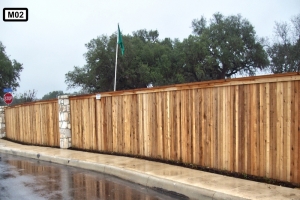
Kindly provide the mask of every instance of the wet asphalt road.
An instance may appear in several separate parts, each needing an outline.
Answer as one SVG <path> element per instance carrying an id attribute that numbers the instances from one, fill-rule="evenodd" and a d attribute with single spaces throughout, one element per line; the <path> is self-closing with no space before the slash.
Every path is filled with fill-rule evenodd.
<path id="1" fill-rule="evenodd" d="M 185 199 L 187 198 L 163 191 L 150 189 L 143 186 L 119 179 L 115 177 L 99 173 L 82 169 L 57 164 L 0 153 L 0 200 L 16 200 L 20 199 L 24 200 L 28 199 L 32 200 L 49 199 L 57 200 L 62 199 L 64 200 L 75 199 L 81 200 L 86 199 L 90 200 L 99 199 L 120 199 L 125 200 L 134 199 L 141 200 L 145 199 L 149 200 L 160 199 Z"/>

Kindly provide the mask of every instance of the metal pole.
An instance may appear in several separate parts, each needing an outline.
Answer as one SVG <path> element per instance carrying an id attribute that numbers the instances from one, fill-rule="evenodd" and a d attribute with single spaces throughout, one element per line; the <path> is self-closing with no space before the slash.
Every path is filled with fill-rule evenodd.
<path id="1" fill-rule="evenodd" d="M 115 74 L 114 87 L 114 91 L 116 91 L 116 83 L 117 69 L 117 64 L 118 50 L 118 43 L 119 37 L 118 39 L 119 35 L 118 37 L 118 30 L 117 33 L 117 37 L 116 50 L 116 54 L 115 69 Z"/>

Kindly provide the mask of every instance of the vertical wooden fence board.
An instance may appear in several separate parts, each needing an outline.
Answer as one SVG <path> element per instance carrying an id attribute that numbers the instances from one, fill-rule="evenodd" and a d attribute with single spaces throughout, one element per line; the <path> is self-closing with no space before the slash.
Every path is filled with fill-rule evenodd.
<path id="1" fill-rule="evenodd" d="M 171 111 L 170 104 L 171 94 L 168 90 L 168 92 L 166 92 L 166 121 L 167 127 L 166 142 L 167 140 L 165 154 L 166 155 L 166 159 L 170 160 L 171 156 L 171 139 L 172 135 L 170 130 L 171 124 L 170 125 L 171 121 L 170 119 L 171 117 Z"/>
<path id="2" fill-rule="evenodd" d="M 198 89 L 199 93 L 199 100 L 200 98 L 199 107 L 199 122 L 198 122 L 200 127 L 199 128 L 199 143 L 198 141 L 199 147 L 199 165 L 204 166 L 205 166 L 205 159 L 204 154 L 205 147 L 204 149 L 205 128 L 204 130 L 205 123 L 204 119 L 205 111 L 205 109 L 204 111 L 206 101 L 204 98 L 205 94 L 205 90 L 203 89 Z"/>
<path id="3" fill-rule="evenodd" d="M 233 165 L 234 165 L 233 171 L 238 172 L 239 172 L 239 161 L 240 163 L 239 156 L 239 139 L 240 139 L 238 134 L 239 132 L 239 122 L 238 124 L 239 116 L 239 90 L 238 86 L 234 86 L 234 105 L 233 116 L 234 114 L 233 123 L 234 123 L 233 128 L 234 133 L 233 140 L 233 147 L 234 147 L 233 151 L 234 161 Z"/>
<path id="4" fill-rule="evenodd" d="M 265 177 L 270 177 L 270 164 L 269 166 L 270 160 L 270 85 L 269 83 L 265 83 L 266 98 L 266 103 L 264 111 L 265 113 L 265 130 L 266 138 L 265 136 L 266 146 L 265 144 L 266 151 L 265 155 L 266 159 L 265 162 L 265 166 L 266 170 Z"/>
<path id="5" fill-rule="evenodd" d="M 291 129 L 290 134 L 290 146 L 287 148 L 289 148 L 290 156 L 290 173 L 287 175 L 290 175 L 290 181 L 293 182 L 295 177 L 294 166 L 295 168 L 295 159 L 294 155 L 295 151 L 295 141 L 294 143 L 295 137 L 295 123 L 297 116 L 296 112 L 299 113 L 297 112 L 299 111 L 295 111 L 296 107 L 295 103 L 296 99 L 295 94 L 296 94 L 295 90 L 296 90 L 295 84 L 296 86 L 295 82 L 292 82 L 291 85 L 291 108 L 290 117 L 291 121 L 290 128 Z"/>
<path id="6" fill-rule="evenodd" d="M 125 95 L 124 97 L 123 95 L 123 103 L 124 111 L 123 109 L 124 122 L 123 126 L 124 126 L 124 145 L 124 153 L 129 154 L 130 152 L 130 143 L 131 137 L 130 122 L 131 118 L 130 113 L 130 104 L 131 100 L 129 95 Z"/>
<path id="7" fill-rule="evenodd" d="M 106 117 L 102 117 L 103 121 L 102 123 L 106 123 L 107 124 L 106 131 L 106 137 L 109 138 L 107 141 L 104 139 L 103 140 L 103 146 L 105 146 L 104 142 L 108 142 L 107 149 L 105 147 L 105 151 L 114 152 L 115 150 L 115 145 L 118 145 L 116 144 L 115 143 L 115 136 L 114 132 L 115 130 L 113 116 L 114 118 L 114 113 L 113 115 L 114 109 L 113 111 L 114 105 L 113 98 L 111 97 L 105 97 L 106 103 L 107 103 L 105 107 L 104 103 L 103 106 L 100 108 L 104 111 L 103 115 Z M 104 121 L 108 120 L 107 121 L 107 122 Z M 117 117 L 116 115 L 115 117 Z"/>
<path id="8" fill-rule="evenodd" d="M 143 108 L 143 98 L 142 94 L 139 94 L 138 97 L 138 111 L 139 109 L 138 116 L 138 134 L 139 148 L 138 155 L 144 155 L 144 143 L 143 143 L 145 132 L 143 130 L 143 118 L 144 114 L 142 113 L 144 113 Z"/>
<path id="9" fill-rule="evenodd" d="M 222 88 L 217 88 L 218 92 L 218 97 L 219 95 L 218 102 L 218 110 L 217 121 L 217 125 L 216 125 L 218 128 L 217 132 L 218 136 L 218 142 L 217 140 L 218 146 L 218 166 L 221 168 L 223 168 L 223 159 L 224 143 L 223 141 L 224 137 L 223 128 L 223 124 L 224 122 L 222 121 L 223 117 L 223 108 L 224 110 L 223 101 L 224 98 L 222 92 Z"/>
<path id="10" fill-rule="evenodd" d="M 282 88 L 282 84 L 280 83 L 276 83 L 275 88 L 276 86 L 276 95 L 277 99 L 276 110 L 277 113 L 276 118 L 276 162 L 275 177 L 276 179 L 280 179 L 282 175 L 281 176 L 282 164 L 282 143 L 283 138 L 282 133 L 283 133 L 282 129 L 283 129 L 282 125 L 282 121 L 283 115 L 282 117 L 283 110 L 282 105 L 283 101 Z"/>
<path id="11" fill-rule="evenodd" d="M 145 156 L 149 156 L 149 134 L 150 134 L 148 130 L 149 130 L 149 125 L 148 121 L 149 119 L 148 114 L 149 116 L 148 109 L 148 103 L 147 94 L 142 94 L 142 103 L 143 117 L 142 115 L 143 123 L 143 127 L 142 132 L 144 136 L 143 139 L 143 152 Z"/>
<path id="12" fill-rule="evenodd" d="M 181 131 L 181 122 L 180 124 L 181 119 L 181 115 L 182 115 L 181 111 L 182 101 L 180 97 L 181 97 L 181 91 L 176 91 L 176 123 L 176 137 L 177 155 L 177 161 L 182 161 L 182 153 L 181 155 L 182 150 Z"/>
<path id="13" fill-rule="evenodd" d="M 300 153 L 298 153 L 298 152 L 300 148 L 300 144 L 298 143 L 300 139 L 299 129 L 300 121 L 299 123 L 300 118 L 299 114 L 300 104 L 300 91 L 299 93 L 300 87 L 300 81 L 298 81 L 294 83 L 294 90 L 292 91 L 294 94 L 294 108 L 292 109 L 292 113 L 291 117 L 293 117 L 293 120 L 294 124 L 292 124 L 293 126 L 294 131 L 292 132 L 293 134 L 292 142 L 293 141 L 291 150 L 293 150 L 290 152 L 293 152 L 293 159 L 292 164 L 293 168 L 291 170 L 293 174 L 293 177 L 291 181 L 295 183 L 300 182 L 300 171 L 299 173 L 300 164 L 298 161 L 300 160 L 299 157 Z"/>
<path id="14" fill-rule="evenodd" d="M 283 91 L 282 89 L 283 102 L 283 106 L 282 104 L 283 110 L 283 119 L 282 117 L 283 123 L 283 128 L 282 132 L 283 138 L 282 149 L 283 147 L 282 154 L 282 160 L 283 170 L 281 175 L 281 179 L 289 179 L 289 177 L 287 177 L 288 167 L 289 169 L 289 163 L 286 161 L 288 161 L 290 156 L 288 153 L 288 145 L 290 146 L 290 144 L 288 144 L 288 139 L 290 134 L 290 127 L 289 129 L 290 120 L 289 116 L 290 116 L 287 109 L 291 109 L 289 105 L 290 105 L 290 95 L 288 91 L 291 89 L 287 82 L 283 82 L 285 83 L 282 83 Z"/>
<path id="15" fill-rule="evenodd" d="M 269 137 L 269 144 L 270 142 L 269 149 L 269 158 L 270 162 L 268 163 L 269 167 L 269 177 L 275 177 L 276 159 L 276 112 L 276 98 L 274 98 L 276 95 L 276 88 L 274 83 L 271 83 L 269 88 L 270 104 L 270 111 L 269 109 L 270 117 L 269 115 L 270 120 Z"/>
<path id="16" fill-rule="evenodd" d="M 232 136 L 232 132 L 230 129 L 230 128 L 232 125 L 232 118 L 231 120 L 232 115 L 230 101 L 231 101 L 230 96 L 230 87 L 225 87 L 224 89 L 225 93 L 224 94 L 225 98 L 224 117 L 224 122 L 225 144 L 225 160 L 224 164 L 225 164 L 224 168 L 229 171 L 230 171 L 230 166 L 231 158 L 230 160 L 231 154 L 231 150 L 232 142 L 231 144 Z"/>
<path id="17" fill-rule="evenodd" d="M 217 146 L 219 145 L 218 142 L 218 133 L 217 124 L 218 124 L 217 117 L 218 113 L 219 115 L 217 108 L 218 93 L 215 87 L 212 91 L 211 89 L 211 109 L 210 129 L 211 134 L 210 145 L 210 150 L 211 154 L 210 163 L 211 167 L 214 168 L 217 166 L 218 160 L 218 156 L 217 158 L 218 153 L 217 149 L 218 150 Z"/>
<path id="18" fill-rule="evenodd" d="M 72 114 L 71 118 L 71 122 L 72 126 L 71 125 L 72 143 L 72 147 L 78 147 L 78 143 L 79 125 L 78 121 L 79 122 L 80 113 L 78 111 L 78 106 L 77 101 L 79 100 L 71 100 L 70 103 L 70 110 Z"/>
<path id="19" fill-rule="evenodd" d="M 186 132 L 187 128 L 186 115 L 186 91 L 181 91 L 181 104 L 180 108 L 181 116 L 180 122 L 181 130 L 180 129 L 181 135 L 181 152 L 182 160 L 183 162 L 187 162 L 187 141 Z"/>
<path id="20" fill-rule="evenodd" d="M 259 162 L 259 136 L 258 125 L 257 121 L 259 120 L 259 114 L 258 110 L 259 102 L 257 84 L 250 86 L 251 90 L 251 97 L 250 95 L 251 101 L 251 105 L 250 103 L 251 109 L 251 127 L 250 131 L 251 139 L 251 146 L 252 150 L 251 151 L 252 155 L 251 156 L 252 160 L 251 165 L 251 174 L 258 175 L 259 166 L 258 168 Z"/>
<path id="21" fill-rule="evenodd" d="M 207 124 L 207 138 L 206 142 L 207 148 L 207 156 L 206 160 L 207 164 L 209 167 L 213 167 L 214 165 L 214 159 L 215 145 L 214 147 L 215 140 L 214 142 L 215 136 L 215 131 L 213 126 L 214 124 L 214 103 L 214 90 L 208 90 L 208 100 L 207 105 L 208 103 Z"/>
<path id="22" fill-rule="evenodd" d="M 291 142 L 291 125 L 292 121 L 291 117 L 292 99 L 292 84 L 291 82 L 287 82 L 287 97 L 286 120 L 287 125 L 286 123 L 287 128 L 286 133 L 287 131 L 286 140 L 286 158 L 287 156 L 286 163 L 286 180 L 290 182 L 291 180 L 291 170 L 290 172 L 291 164 L 291 148 L 290 150 Z"/>
<path id="23" fill-rule="evenodd" d="M 170 134 L 171 138 L 170 139 L 170 160 L 176 160 L 176 154 L 175 147 L 176 141 L 175 143 L 176 137 L 176 129 L 175 125 L 176 121 L 176 109 L 175 92 L 177 91 L 171 91 L 170 94 L 170 128 Z M 157 101 L 160 99 L 156 99 Z M 159 113 L 158 116 L 159 118 Z"/>
<path id="24" fill-rule="evenodd" d="M 138 133 L 138 112 L 139 114 L 138 105 L 138 95 L 135 94 L 133 97 L 133 100 L 132 105 L 131 103 L 133 114 L 132 112 L 133 121 L 132 128 L 134 136 L 133 141 L 133 145 L 132 150 L 134 154 L 134 155 L 138 155 L 139 144 Z"/>
<path id="25" fill-rule="evenodd" d="M 194 98 L 193 111 L 194 115 L 193 122 L 193 163 L 197 165 L 201 164 L 200 163 L 200 147 L 199 143 L 200 139 L 200 133 L 201 123 L 199 122 L 200 114 L 200 99 L 199 90 L 195 89 L 197 90 L 193 90 L 193 100 Z"/>
<path id="26" fill-rule="evenodd" d="M 245 119 L 245 97 L 244 99 L 245 94 L 244 90 L 244 86 L 238 86 L 239 92 L 238 100 L 239 102 L 239 109 L 238 107 L 239 112 L 238 121 L 239 126 L 238 127 L 238 136 L 239 140 L 238 144 L 239 154 L 238 160 L 239 160 L 238 170 L 239 168 L 238 172 L 243 173 L 245 173 L 245 158 L 246 158 L 244 149 L 246 144 L 245 143 L 245 132 L 244 127 L 245 127 L 244 123 Z"/>
<path id="27" fill-rule="evenodd" d="M 102 125 L 101 120 L 101 114 L 100 116 L 101 108 L 101 101 L 97 100 L 95 103 L 95 140 L 93 144 L 94 145 L 96 150 L 101 150 L 101 123 Z"/>
<path id="28" fill-rule="evenodd" d="M 90 134 L 92 134 L 92 137 L 90 137 L 90 144 L 89 146 L 90 150 L 97 150 L 96 145 L 97 140 L 96 139 L 96 112 L 95 114 L 96 106 L 96 100 L 97 99 L 93 98 L 91 99 L 90 100 L 90 106 L 89 104 L 90 108 L 89 110 L 90 114 L 89 112 L 90 119 L 89 117 L 90 123 L 89 122 L 90 126 Z"/>
<path id="29" fill-rule="evenodd" d="M 70 106 L 76 108 L 76 119 L 74 116 L 75 121 L 72 121 L 72 127 L 75 129 L 72 129 L 72 146 L 76 148 L 82 148 L 82 142 L 79 141 L 83 139 L 83 138 L 81 134 L 82 130 L 82 124 L 81 116 L 82 118 L 81 109 L 81 101 L 77 100 L 75 100 L 74 104 L 76 105 L 72 106 L 72 105 Z M 76 126 L 76 130 L 75 128 Z M 74 130 L 76 131 L 73 131 Z"/>
<path id="30" fill-rule="evenodd" d="M 245 124 L 245 137 L 246 141 L 245 150 L 246 159 L 245 166 L 245 170 L 247 174 L 251 174 L 251 161 L 252 163 L 251 154 L 252 150 L 251 141 L 251 136 L 250 129 L 253 124 L 251 124 L 251 89 L 250 91 L 251 85 L 246 84 L 248 85 L 245 85 L 246 94 L 245 99 L 246 104 L 245 105 L 245 116 L 246 116 L 244 124 Z"/>
<path id="31" fill-rule="evenodd" d="M 227 138 L 228 133 L 226 129 L 226 125 L 228 122 L 228 116 L 226 116 L 226 101 L 227 103 L 226 87 L 222 87 L 224 88 L 220 88 L 220 92 L 222 97 L 221 106 L 221 114 L 220 112 L 221 118 L 221 122 L 222 146 L 222 158 L 221 165 L 224 170 L 228 170 L 227 167 L 227 157 L 228 149 Z"/>
<path id="32" fill-rule="evenodd" d="M 148 104 L 149 122 L 148 120 L 149 125 L 149 129 L 150 141 L 149 145 L 151 149 L 150 152 L 150 157 L 158 158 L 157 157 L 158 153 L 157 148 L 157 142 L 156 144 L 157 138 L 157 134 L 155 124 L 156 119 L 155 114 L 155 108 L 154 110 L 155 104 L 155 99 L 153 93 L 152 93 L 148 95 L 149 104 Z"/>
<path id="33" fill-rule="evenodd" d="M 235 116 L 234 109 L 234 90 L 235 92 L 234 87 L 227 87 L 228 91 L 228 97 L 229 95 L 228 101 L 228 105 L 227 114 L 229 115 L 230 123 L 227 124 L 229 139 L 229 143 L 228 168 L 229 171 L 233 171 L 234 169 L 234 158 L 235 154 L 234 147 L 235 138 L 234 131 L 234 114 Z"/>
<path id="34" fill-rule="evenodd" d="M 258 109 L 259 113 L 256 113 L 259 115 L 258 126 L 259 134 L 257 138 L 259 141 L 260 142 L 258 148 L 258 161 L 259 172 L 259 176 L 264 176 L 265 168 L 264 162 L 265 160 L 265 151 L 264 147 L 266 146 L 265 141 L 265 118 L 266 118 L 265 113 L 265 107 L 264 109 L 265 103 L 265 85 L 263 84 L 259 84 L 258 87 L 258 94 L 259 102 L 258 106 L 259 110 Z"/>
<path id="35" fill-rule="evenodd" d="M 192 112 L 191 107 L 192 103 L 191 96 L 191 90 L 186 90 L 186 97 L 187 99 L 185 107 L 186 111 L 186 146 L 187 155 L 186 162 L 188 163 L 192 163 L 192 128 Z"/>
<path id="36" fill-rule="evenodd" d="M 209 131 L 208 126 L 209 120 L 208 122 L 209 108 L 209 104 L 210 100 L 209 95 L 210 92 L 209 89 L 204 89 L 203 92 L 203 99 L 204 103 L 203 112 L 203 117 L 202 122 L 203 120 L 202 126 L 203 124 L 202 129 L 203 133 L 202 134 L 202 147 L 203 155 L 202 160 L 203 158 L 203 164 L 204 166 L 209 167 L 208 162 L 208 158 L 207 153 L 208 155 L 208 149 L 207 144 Z"/>
<path id="37" fill-rule="evenodd" d="M 162 107 L 162 100 L 161 93 L 156 93 L 155 98 L 155 103 L 156 105 L 154 109 L 155 109 L 157 116 L 155 124 L 156 125 L 157 141 L 157 146 L 158 156 L 159 158 L 163 158 L 163 125 L 162 112 L 163 114 Z"/>
<path id="38" fill-rule="evenodd" d="M 295 162 L 298 162 L 297 168 L 295 168 L 299 170 L 297 170 L 296 169 L 297 174 L 297 179 L 295 176 L 296 181 L 294 182 L 299 183 L 300 183 L 300 171 L 299 173 L 300 163 L 300 131 L 300 117 L 298 112 L 300 108 L 300 91 L 299 93 L 300 85 L 300 81 L 297 81 L 297 102 L 298 106 L 296 112 L 297 110 L 298 116 L 298 121 L 296 117 L 296 121 L 295 128 L 296 126 L 295 135 L 296 133 L 295 141 L 299 142 L 295 145 L 298 145 L 295 147 L 297 152 L 298 149 L 298 154 L 296 151 L 295 156 Z"/>
<path id="39" fill-rule="evenodd" d="M 123 152 L 124 148 L 123 150 L 123 122 L 124 118 L 123 113 L 123 105 L 122 107 L 123 96 L 118 96 L 118 106 L 119 114 L 116 120 L 118 121 L 118 126 L 117 124 L 118 128 L 117 136 L 118 146 L 118 152 Z"/>
<path id="40" fill-rule="evenodd" d="M 256 161 L 255 171 L 256 175 L 259 175 L 260 173 L 260 164 L 261 159 L 260 150 L 261 142 L 264 142 L 260 140 L 260 134 L 261 136 L 260 127 L 260 86 L 261 85 L 257 84 L 255 86 L 255 122 L 256 144 L 256 153 L 255 157 Z"/>
<path id="41" fill-rule="evenodd" d="M 162 157 L 163 159 L 167 159 L 168 157 L 167 153 L 168 155 L 167 142 L 168 142 L 167 137 L 167 131 L 168 127 L 167 122 L 168 124 L 167 113 L 167 97 L 166 93 L 161 93 L 159 92 L 158 94 L 161 99 L 161 108 L 162 114 L 161 112 L 162 122 L 162 153 Z"/>
<path id="42" fill-rule="evenodd" d="M 112 98 L 112 127 L 113 143 L 113 152 L 117 152 L 118 148 L 117 136 L 118 126 L 117 121 L 116 119 L 118 118 L 118 114 L 117 97 L 115 96 L 110 98 Z M 101 103 L 101 107 L 104 111 L 104 108 L 102 104 Z M 102 143 L 106 141 L 102 141 L 101 144 L 104 144 Z M 101 123 L 104 124 L 104 121 Z"/>
<path id="43" fill-rule="evenodd" d="M 195 155 L 196 151 L 195 144 L 195 137 L 196 132 L 195 123 L 196 118 L 195 111 L 195 94 L 196 90 L 190 90 L 191 96 L 190 101 L 191 101 L 190 105 L 191 121 L 191 144 L 190 142 L 191 148 L 190 147 L 191 155 L 191 163 L 195 163 Z"/>

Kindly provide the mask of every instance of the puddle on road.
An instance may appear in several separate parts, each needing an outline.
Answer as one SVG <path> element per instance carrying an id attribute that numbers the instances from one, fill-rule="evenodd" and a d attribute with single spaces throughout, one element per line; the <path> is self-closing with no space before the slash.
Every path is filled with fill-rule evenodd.
<path id="1" fill-rule="evenodd" d="M 187 199 L 187 198 L 153 190 L 140 185 L 131 183 L 115 177 L 99 173 L 73 167 L 36 160 L 0 153 L 0 199 L 81 199 L 123 199 L 145 199 L 149 200 L 162 199 Z"/>

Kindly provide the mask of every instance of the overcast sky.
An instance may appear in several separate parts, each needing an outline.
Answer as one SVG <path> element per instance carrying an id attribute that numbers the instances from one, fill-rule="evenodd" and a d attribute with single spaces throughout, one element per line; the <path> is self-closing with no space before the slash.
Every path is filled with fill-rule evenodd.
<path id="1" fill-rule="evenodd" d="M 0 0 L 0 9 L 12 7 L 28 7 L 29 15 L 29 22 L 5 22 L 1 18 L 0 27 L 0 40 L 6 48 L 6 52 L 11 58 L 23 64 L 24 69 L 21 73 L 21 81 L 17 93 L 21 93 L 25 91 L 35 89 L 39 98 L 48 93 L 55 90 L 62 90 L 67 93 L 75 90 L 66 91 L 65 75 L 68 71 L 72 71 L 74 66 L 82 66 L 86 63 L 83 55 L 86 51 L 85 44 L 94 38 L 103 34 L 110 35 L 116 31 L 118 22 L 123 34 L 128 34 L 141 29 L 158 30 L 160 40 L 166 37 L 183 39 L 192 33 L 191 20 L 205 16 L 208 20 L 214 13 L 219 12 L 226 16 L 239 14 L 250 21 L 259 37 L 272 37 L 273 33 L 274 22 L 289 22 L 291 17 L 300 13 L 300 0 L 194 0 L 109 0 L 25 0 Z"/>

